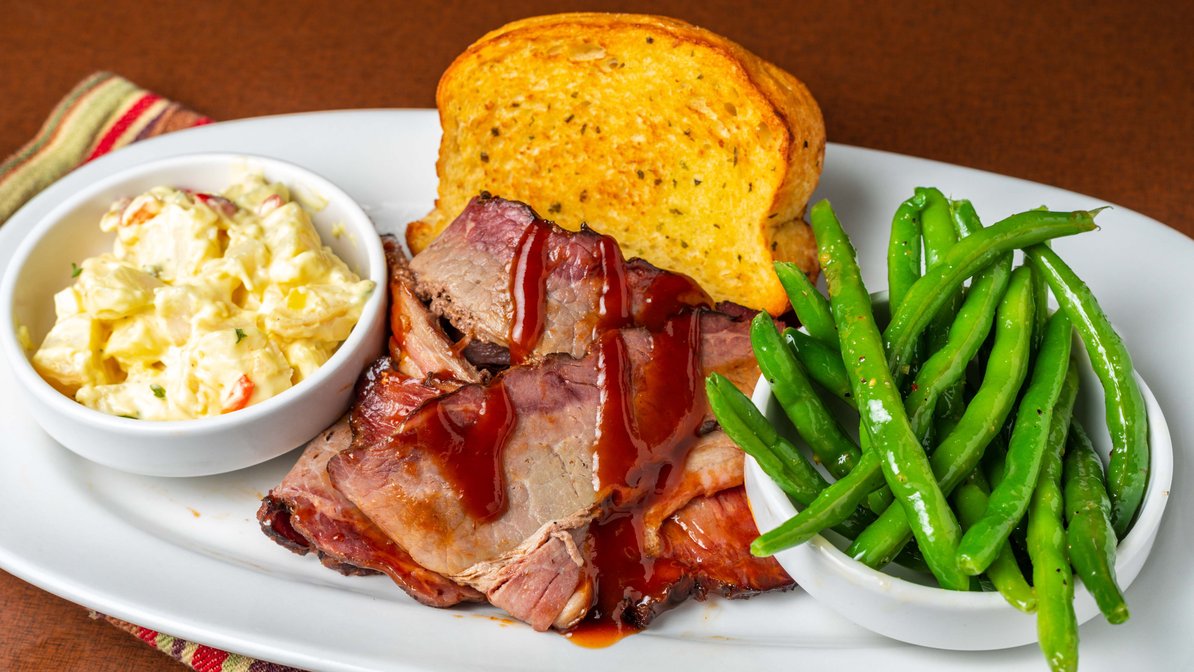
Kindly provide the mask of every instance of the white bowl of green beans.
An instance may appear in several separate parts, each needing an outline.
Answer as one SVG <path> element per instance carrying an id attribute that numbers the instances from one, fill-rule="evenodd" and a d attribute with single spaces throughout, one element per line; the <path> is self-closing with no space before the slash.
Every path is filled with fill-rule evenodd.
<path id="1" fill-rule="evenodd" d="M 954 650 L 996 650 L 1031 644 L 1038 640 L 1035 615 L 1017 610 L 998 592 L 989 590 L 965 592 L 941 589 L 930 574 L 894 563 L 878 571 L 844 554 L 850 540 L 832 531 L 826 531 L 801 545 L 778 552 L 773 556 L 807 594 L 852 622 L 884 636 L 920 646 Z M 1118 545 L 1115 565 L 1119 584 L 1125 591 L 1139 574 L 1152 548 L 1168 497 L 1173 465 L 1172 444 L 1164 418 L 1149 388 L 1140 380 L 1150 419 L 1151 475 L 1142 509 L 1130 532 Z M 797 514 L 797 507 L 752 457 L 747 457 L 745 471 L 746 492 L 759 531 L 771 531 Z M 1102 395 L 1092 371 L 1085 365 L 1080 372 L 1082 382 L 1075 411 L 1090 435 L 1096 451 L 1105 462 L 1110 448 L 1102 415 Z M 783 431 L 790 432 L 789 422 L 765 379 L 761 377 L 752 399 L 766 418 Z M 1074 609 L 1079 625 L 1100 614 L 1094 600 L 1080 580 L 1075 576 Z"/>
<path id="2" fill-rule="evenodd" d="M 776 265 L 803 329 L 782 332 L 766 314 L 755 317 L 750 334 L 763 375 L 750 401 L 716 376 L 708 381 L 709 400 L 724 430 L 747 451 L 746 489 L 761 535 L 751 546 L 756 555 L 772 555 L 808 594 L 855 623 L 888 637 L 923 646 L 959 650 L 992 650 L 1038 642 L 1053 669 L 1072 669 L 1077 663 L 1078 625 L 1101 613 L 1113 624 L 1129 619 L 1127 588 L 1139 573 L 1153 545 L 1172 483 L 1172 442 L 1160 408 L 1092 294 L 1057 254 L 1042 243 L 1051 238 L 1093 231 L 1096 211 L 1065 213 L 1029 210 L 984 229 L 968 202 L 948 201 L 935 189 L 920 189 L 896 213 L 888 258 L 895 314 L 887 321 L 888 295 L 867 295 L 850 242 L 826 201 L 813 206 L 810 214 L 829 291 L 828 300 L 792 266 Z M 1048 311 L 1050 292 L 1060 309 Z"/>

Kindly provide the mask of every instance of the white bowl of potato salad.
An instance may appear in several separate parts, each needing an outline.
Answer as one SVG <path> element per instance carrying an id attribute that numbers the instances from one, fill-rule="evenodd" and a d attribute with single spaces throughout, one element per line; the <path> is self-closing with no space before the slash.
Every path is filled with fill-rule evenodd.
<path id="1" fill-rule="evenodd" d="M 0 313 L 6 320 L 0 342 L 27 394 L 28 411 L 57 442 L 88 459 L 123 471 L 162 476 L 193 476 L 225 472 L 257 464 L 302 445 L 345 411 L 360 370 L 381 352 L 384 336 L 387 264 L 378 234 L 363 210 L 335 185 L 303 168 L 270 158 L 231 154 L 195 154 L 148 163 L 98 181 L 59 204 L 22 242 L 0 284 Z"/>

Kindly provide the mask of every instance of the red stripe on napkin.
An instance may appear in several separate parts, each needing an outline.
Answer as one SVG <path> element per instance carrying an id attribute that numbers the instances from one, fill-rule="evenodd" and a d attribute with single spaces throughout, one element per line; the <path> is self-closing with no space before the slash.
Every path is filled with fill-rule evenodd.
<path id="1" fill-rule="evenodd" d="M 150 106 L 162 98 L 152 92 L 147 92 L 137 100 L 101 139 L 89 156 L 85 159 L 84 164 L 110 151 L 121 136 L 140 116 Z"/>

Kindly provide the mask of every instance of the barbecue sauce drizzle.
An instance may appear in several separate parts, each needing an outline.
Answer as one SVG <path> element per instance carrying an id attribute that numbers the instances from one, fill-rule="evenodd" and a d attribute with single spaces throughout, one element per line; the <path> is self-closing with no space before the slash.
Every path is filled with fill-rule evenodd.
<path id="1" fill-rule="evenodd" d="M 690 277 L 662 272 L 654 276 L 637 301 L 632 301 L 627 280 L 627 265 L 615 240 L 602 234 L 597 247 L 603 279 L 597 327 L 600 404 L 593 468 L 602 512 L 590 526 L 587 565 L 596 587 L 595 603 L 583 621 L 567 635 L 582 646 L 607 646 L 640 629 L 633 608 L 661 598 L 683 572 L 675 560 L 647 557 L 642 547 L 644 509 L 654 496 L 667 490 L 683 472 L 684 464 L 707 411 L 700 360 L 700 307 L 712 305 L 712 300 Z M 480 523 L 499 517 L 506 510 L 502 449 L 518 419 L 500 380 L 486 388 L 484 402 L 474 422 L 460 424 L 436 406 L 437 422 L 430 423 L 421 445 L 434 447 L 467 512 Z M 543 331 L 548 264 L 545 243 L 552 226 L 539 218 L 529 223 L 517 242 L 510 280 L 513 315 L 509 337 L 512 364 L 523 362 L 533 351 Z M 637 323 L 651 333 L 651 356 L 636 382 L 621 329 Z"/>
<path id="2" fill-rule="evenodd" d="M 670 559 L 648 557 L 642 548 L 644 511 L 653 496 L 672 487 L 671 479 L 682 475 L 684 463 L 708 407 L 703 391 L 700 358 L 700 311 L 689 309 L 664 321 L 659 330 L 651 332 L 651 356 L 636 387 L 621 331 L 606 331 L 598 340 L 600 405 L 594 463 L 599 500 L 603 501 L 601 513 L 589 529 L 588 564 L 596 585 L 596 601 L 584 620 L 568 636 L 582 646 L 607 646 L 640 629 L 634 607 L 645 605 L 653 598 L 662 601 L 683 570 Z"/>
<path id="3" fill-rule="evenodd" d="M 627 264 L 616 242 L 612 237 L 598 234 L 598 256 L 603 279 L 602 290 L 599 300 L 599 317 L 597 325 L 597 333 L 633 325 L 638 325 L 654 331 L 661 329 L 668 318 L 691 308 L 713 306 L 712 298 L 690 277 L 677 273 L 653 273 L 649 282 L 643 289 L 637 302 L 633 302 L 627 279 Z"/>
<path id="4" fill-rule="evenodd" d="M 546 295 L 546 271 L 547 252 L 545 244 L 552 228 L 543 220 L 533 219 L 518 239 L 512 264 L 509 289 L 513 313 L 508 337 L 511 364 L 520 364 L 532 353 L 543 332 Z"/>
<path id="5" fill-rule="evenodd" d="M 500 516 L 507 509 L 505 480 L 502 468 L 503 448 L 517 421 L 517 416 L 503 384 L 500 380 L 484 388 L 484 399 L 475 416 L 461 421 L 445 411 L 442 404 L 434 405 L 435 420 L 418 427 L 418 444 L 438 454 L 438 460 L 449 482 L 455 489 L 466 512 L 477 522 L 488 522 Z"/>
<path id="6" fill-rule="evenodd" d="M 690 308 L 701 306 L 710 307 L 714 304 L 712 299 L 693 279 L 678 273 L 658 273 L 642 294 L 641 304 L 635 307 L 635 323 L 653 331 L 661 329 L 668 318 Z"/>
<path id="7" fill-rule="evenodd" d="M 626 280 L 625 262 L 617 243 L 612 237 L 600 235 L 598 241 L 598 250 L 603 281 L 599 305 L 598 332 L 621 328 L 631 323 L 631 302 Z"/>
<path id="8" fill-rule="evenodd" d="M 683 572 L 674 561 L 647 557 L 642 548 L 644 507 L 653 495 L 668 490 L 670 477 L 682 475 L 685 459 L 707 410 L 700 363 L 700 313 L 696 306 L 712 306 L 712 300 L 692 279 L 680 274 L 656 273 L 636 301 L 632 301 L 627 278 L 627 264 L 614 238 L 599 234 L 597 248 L 603 283 L 598 305 L 597 340 L 600 398 L 597 442 L 594 449 L 593 468 L 602 512 L 590 526 L 587 565 L 596 588 L 595 603 L 583 621 L 567 635 L 582 646 L 607 646 L 639 630 L 634 618 L 625 618 L 626 609 L 653 597 L 659 598 Z M 642 380 L 636 390 L 628 354 L 620 329 L 636 324 L 650 330 L 652 340 L 651 359 L 642 372 Z M 516 259 L 522 260 L 523 233 Z M 518 279 L 525 286 L 527 277 Z"/>

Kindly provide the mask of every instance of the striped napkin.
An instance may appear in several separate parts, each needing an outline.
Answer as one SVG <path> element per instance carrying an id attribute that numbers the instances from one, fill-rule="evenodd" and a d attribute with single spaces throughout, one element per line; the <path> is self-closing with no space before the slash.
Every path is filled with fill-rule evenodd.
<path id="1" fill-rule="evenodd" d="M 172 131 L 212 123 L 211 119 L 136 86 L 127 80 L 111 73 L 99 72 L 84 80 L 62 99 L 34 138 L 0 165 L 0 225 L 22 205 L 42 190 L 78 166 L 130 143 Z"/>
<path id="2" fill-rule="evenodd" d="M 92 618 L 103 619 L 198 672 L 303 672 L 294 668 L 251 658 L 181 639 L 95 612 L 91 612 Z"/>
<path id="3" fill-rule="evenodd" d="M 99 72 L 85 79 L 63 98 L 34 138 L 0 165 L 0 225 L 32 197 L 80 165 L 133 142 L 174 131 L 212 123 L 211 119 L 141 88 L 113 73 Z M 250 658 L 181 639 L 93 612 L 93 618 L 100 618 L 131 634 L 198 672 L 299 672 L 293 668 Z"/>

